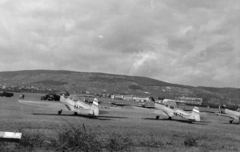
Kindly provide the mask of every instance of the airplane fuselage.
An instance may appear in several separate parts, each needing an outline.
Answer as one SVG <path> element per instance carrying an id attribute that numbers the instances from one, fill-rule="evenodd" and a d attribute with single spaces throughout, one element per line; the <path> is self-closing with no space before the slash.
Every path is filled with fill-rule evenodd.
<path id="1" fill-rule="evenodd" d="M 240 118 L 240 112 L 227 109 L 225 109 L 224 113 L 226 114 L 233 115 L 239 118 Z"/>
<path id="2" fill-rule="evenodd" d="M 60 102 L 66 106 L 69 111 L 73 111 L 76 115 L 77 112 L 77 114 L 86 115 L 98 116 L 99 114 L 99 109 L 97 105 L 93 104 L 91 104 L 91 105 L 79 100 L 72 99 L 68 98 L 66 98 L 63 96 L 61 96 L 60 101 Z"/>
<path id="3" fill-rule="evenodd" d="M 164 116 L 168 116 L 170 120 L 172 116 L 179 116 L 186 119 L 190 121 L 200 121 L 200 117 L 198 108 L 196 107 L 194 107 L 193 111 L 190 113 L 183 110 L 170 105 L 165 105 L 157 103 L 155 103 L 155 108 L 157 109 L 154 113 L 158 116 L 156 117 L 157 119 L 160 115 Z"/>

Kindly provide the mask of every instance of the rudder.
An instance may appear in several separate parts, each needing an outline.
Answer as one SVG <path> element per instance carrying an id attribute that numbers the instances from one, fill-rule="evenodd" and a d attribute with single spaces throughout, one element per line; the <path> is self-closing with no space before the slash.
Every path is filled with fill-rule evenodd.
<path id="1" fill-rule="evenodd" d="M 199 108 L 198 107 L 194 107 L 192 111 L 192 113 L 191 113 L 195 120 L 196 121 L 200 121 L 200 115 Z"/>

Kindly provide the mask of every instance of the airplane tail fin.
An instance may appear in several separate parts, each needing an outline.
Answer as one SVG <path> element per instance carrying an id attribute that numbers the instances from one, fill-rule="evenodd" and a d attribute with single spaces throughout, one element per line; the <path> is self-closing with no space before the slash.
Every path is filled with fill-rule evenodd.
<path id="1" fill-rule="evenodd" d="M 155 102 L 155 99 L 153 97 L 149 97 L 149 101 L 151 102 Z"/>
<path id="2" fill-rule="evenodd" d="M 96 98 L 94 98 L 93 103 L 94 105 L 98 106 L 98 99 Z"/>
<path id="3" fill-rule="evenodd" d="M 99 114 L 98 100 L 97 98 L 94 98 L 93 103 L 91 107 L 92 111 L 93 109 L 93 114 L 94 116 L 98 116 Z"/>
<path id="4" fill-rule="evenodd" d="M 195 120 L 196 121 L 200 121 L 200 115 L 199 108 L 198 107 L 194 107 L 192 111 L 192 113 L 191 113 Z"/>

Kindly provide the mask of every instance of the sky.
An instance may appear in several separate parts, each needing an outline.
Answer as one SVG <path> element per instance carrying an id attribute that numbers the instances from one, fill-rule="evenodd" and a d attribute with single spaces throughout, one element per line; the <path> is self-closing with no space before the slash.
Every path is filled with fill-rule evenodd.
<path id="1" fill-rule="evenodd" d="M 152 78 L 171 83 L 175 83 L 196 86 L 227 87 L 240 87 L 240 0 L 234 0 L 127 0 L 39 0 L 35 1 L 31 0 L 0 0 L 0 71 L 10 71 L 44 69 L 49 70 L 67 70 L 83 72 L 97 72 L 126 75 L 135 76 L 143 76 Z"/>

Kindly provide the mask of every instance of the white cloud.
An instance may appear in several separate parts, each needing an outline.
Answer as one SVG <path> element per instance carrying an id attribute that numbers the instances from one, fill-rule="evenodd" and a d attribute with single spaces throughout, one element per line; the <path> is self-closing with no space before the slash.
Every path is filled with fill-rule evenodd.
<path id="1" fill-rule="evenodd" d="M 81 71 L 103 72 L 146 76 L 175 83 L 182 83 L 190 85 L 203 85 L 225 87 L 229 86 L 240 87 L 239 73 L 240 65 L 239 59 L 240 53 L 239 48 L 240 32 L 239 28 L 240 18 L 240 2 L 234 0 L 232 1 L 214 0 L 210 1 L 186 0 L 180 2 L 173 0 L 136 0 L 130 1 L 124 0 L 120 1 L 116 0 L 99 0 L 101 1 L 73 0 L 70 2 L 63 0 L 54 0 L 50 1 L 44 0 L 37 1 L 25 0 L 16 1 L 10 0 L 8 1 L 0 1 L 0 51 L 1 55 L 0 66 L 0 71 L 11 70 L 34 69 L 63 69 Z"/>

